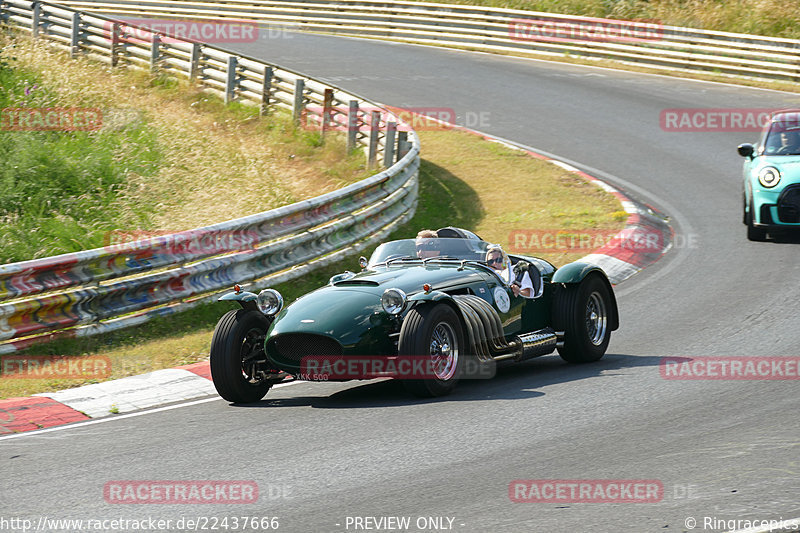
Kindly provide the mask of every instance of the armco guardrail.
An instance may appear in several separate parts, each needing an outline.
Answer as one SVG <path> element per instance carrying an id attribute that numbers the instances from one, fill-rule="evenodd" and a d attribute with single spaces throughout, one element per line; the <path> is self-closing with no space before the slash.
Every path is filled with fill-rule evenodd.
<path id="1" fill-rule="evenodd" d="M 667 26 L 645 21 L 621 21 L 488 7 L 386 0 L 193 0 L 115 0 L 111 1 L 68 1 L 67 4 L 123 15 L 142 15 L 150 17 L 182 17 L 198 19 L 236 18 L 286 26 L 300 30 L 394 39 L 409 42 L 496 52 L 551 57 L 568 55 L 607 59 L 665 70 L 700 70 L 748 77 L 798 81 L 800 77 L 800 40 L 788 39 Z"/>
<path id="2" fill-rule="evenodd" d="M 0 354 L 12 352 L 55 337 L 90 335 L 133 325 L 207 302 L 237 282 L 244 286 L 283 282 L 371 245 L 410 219 L 416 207 L 420 144 L 415 132 L 389 112 L 364 99 L 295 72 L 197 42 L 166 37 L 143 29 L 137 30 L 136 39 L 128 39 L 119 23 L 109 18 L 69 9 L 57 4 L 1 0 L 0 16 L 5 24 L 67 47 L 74 54 L 88 54 L 115 65 L 129 64 L 186 76 L 231 100 L 247 101 L 261 106 L 264 113 L 275 106 L 291 109 L 296 119 L 317 125 L 323 132 L 335 128 L 347 131 L 348 144 L 365 146 L 370 165 L 382 160 L 386 169 L 362 181 L 321 196 L 254 215 L 184 232 L 74 253 L 0 266 L 0 342 Z"/>

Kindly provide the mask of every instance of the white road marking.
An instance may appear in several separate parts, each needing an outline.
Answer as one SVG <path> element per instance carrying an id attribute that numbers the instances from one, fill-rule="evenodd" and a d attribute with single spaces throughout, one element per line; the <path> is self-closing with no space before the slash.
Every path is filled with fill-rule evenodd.
<path id="1" fill-rule="evenodd" d="M 76 428 L 141 416 L 206 403 L 223 399 L 218 396 L 177 404 L 131 413 L 96 419 L 32 431 L 13 434 L 5 436 L 0 436 L 0 442 L 7 440 L 30 436 L 36 436 L 52 432 Z M 274 385 L 272 389 L 282 388 L 297 383 L 303 383 L 300 381 Z"/>

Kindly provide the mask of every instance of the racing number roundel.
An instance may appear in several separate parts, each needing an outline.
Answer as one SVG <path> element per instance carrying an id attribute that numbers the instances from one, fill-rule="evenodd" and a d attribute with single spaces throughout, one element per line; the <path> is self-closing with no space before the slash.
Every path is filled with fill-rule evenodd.
<path id="1" fill-rule="evenodd" d="M 509 311 L 510 307 L 510 299 L 507 292 L 501 287 L 496 287 L 493 292 L 495 303 L 500 312 L 505 313 Z"/>

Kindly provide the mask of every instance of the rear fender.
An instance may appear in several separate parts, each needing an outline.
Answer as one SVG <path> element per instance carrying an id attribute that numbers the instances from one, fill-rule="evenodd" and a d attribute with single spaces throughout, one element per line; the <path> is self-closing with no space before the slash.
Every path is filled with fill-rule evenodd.
<path id="1" fill-rule="evenodd" d="M 611 306 L 609 319 L 611 330 L 617 330 L 619 326 L 619 319 L 618 308 L 613 288 L 604 271 L 599 266 L 581 262 L 574 262 L 557 269 L 552 279 L 552 283 L 557 283 L 577 285 L 589 276 L 596 276 L 600 278 L 607 287 L 610 297 Z"/>

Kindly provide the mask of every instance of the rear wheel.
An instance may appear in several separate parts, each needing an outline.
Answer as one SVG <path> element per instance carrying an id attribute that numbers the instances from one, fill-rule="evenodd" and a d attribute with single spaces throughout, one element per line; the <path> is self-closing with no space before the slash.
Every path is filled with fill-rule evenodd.
<path id="1" fill-rule="evenodd" d="M 432 379 L 404 380 L 404 386 L 413 394 L 424 397 L 442 396 L 451 393 L 454 389 L 458 380 L 465 348 L 460 321 L 455 311 L 446 304 L 427 304 L 410 310 L 403 322 L 398 345 L 398 355 L 428 358 L 433 375 Z"/>
<path id="2" fill-rule="evenodd" d="M 259 312 L 241 309 L 229 311 L 218 322 L 213 335 L 210 353 L 210 365 L 213 382 L 217 391 L 222 398 L 232 403 L 248 403 L 258 401 L 264 397 L 273 384 L 268 380 L 264 371 L 267 366 L 266 356 L 264 352 L 264 343 L 267 330 L 270 324 L 268 319 Z"/>
<path id="3" fill-rule="evenodd" d="M 611 296 L 607 285 L 596 275 L 590 275 L 578 285 L 567 285 L 559 294 L 555 302 L 554 313 L 560 327 L 564 329 L 564 344 L 557 350 L 564 361 L 575 363 L 581 363 L 597 361 L 605 354 L 610 338 L 610 314 L 612 309 Z"/>

